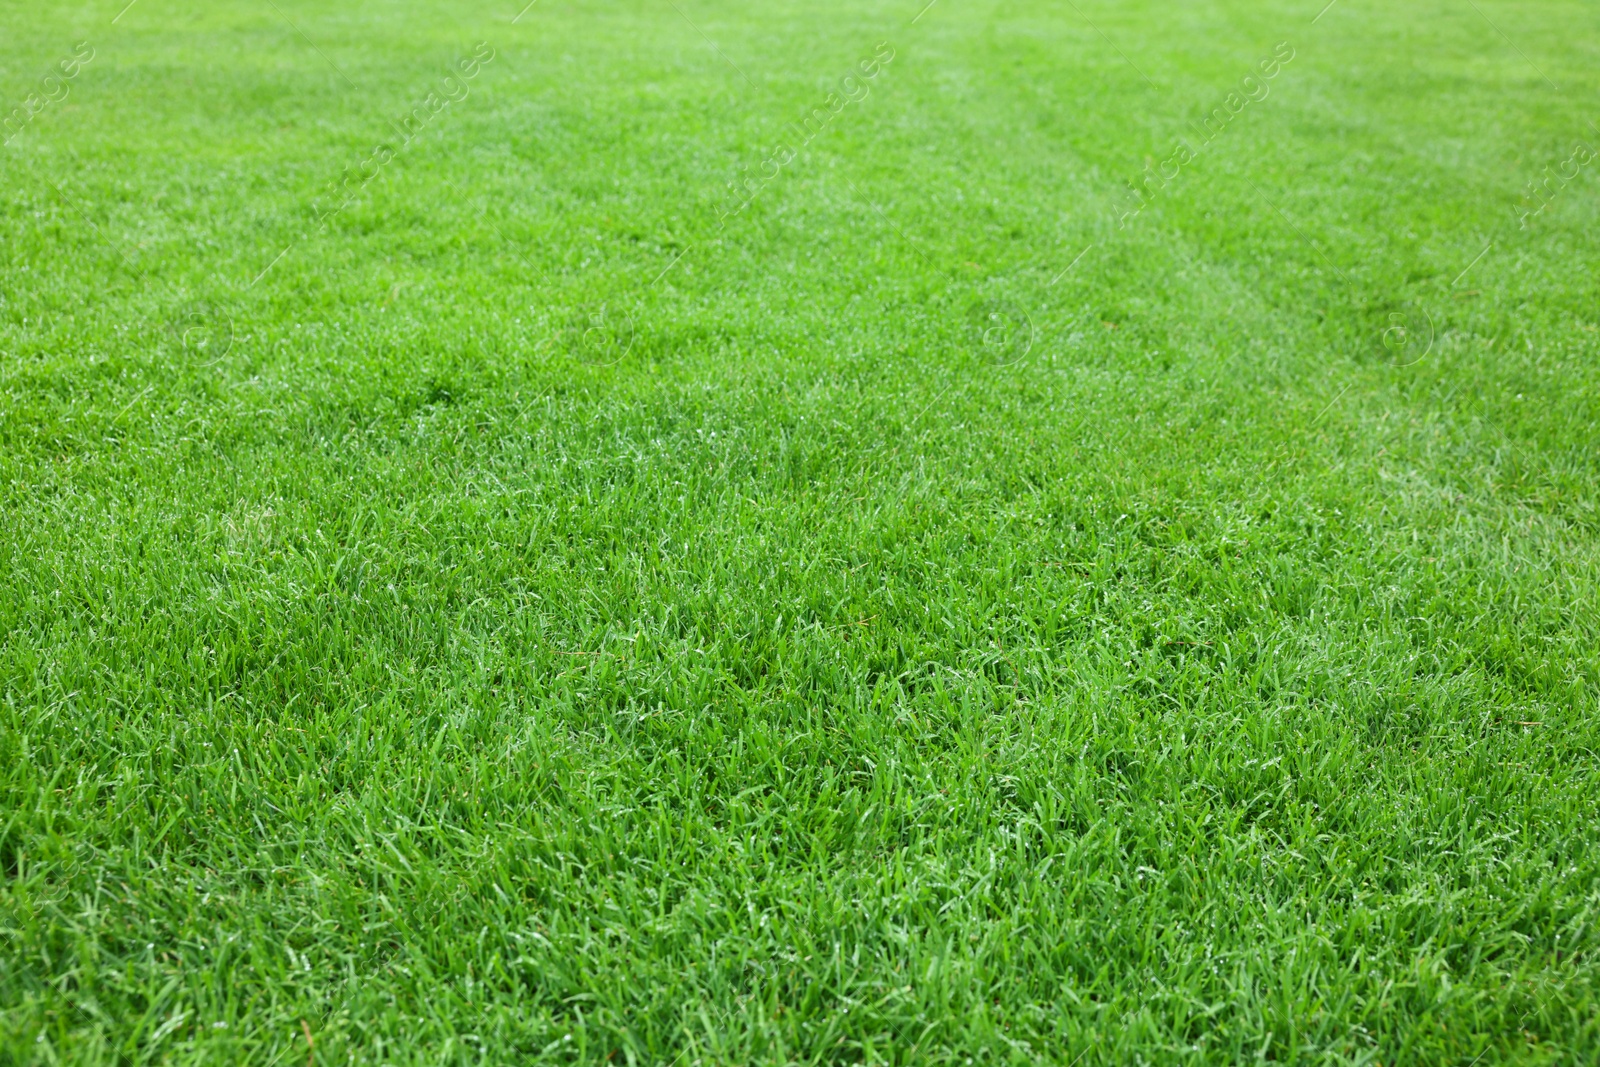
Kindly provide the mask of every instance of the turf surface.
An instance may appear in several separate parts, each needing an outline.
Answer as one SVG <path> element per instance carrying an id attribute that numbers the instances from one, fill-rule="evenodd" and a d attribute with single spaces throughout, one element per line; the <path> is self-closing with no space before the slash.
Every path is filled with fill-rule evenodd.
<path id="1" fill-rule="evenodd" d="M 244 0 L 2 4 L 0 175 L 0 1064 L 694 1062 L 1544 1064 L 1600 1059 L 1598 551 L 1600 24 L 1578 0 L 1259 2 L 618 3 Z"/>

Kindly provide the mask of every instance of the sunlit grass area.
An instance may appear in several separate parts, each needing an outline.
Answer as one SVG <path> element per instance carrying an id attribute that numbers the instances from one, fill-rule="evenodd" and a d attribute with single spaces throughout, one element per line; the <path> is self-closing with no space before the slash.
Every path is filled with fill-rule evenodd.
<path id="1" fill-rule="evenodd" d="M 1599 1061 L 1600 363 L 1600 23 L 1577 0 L 889 2 L 221 0 L 0 4 L 0 1064 L 1018 1063 L 1573 1064 Z"/>

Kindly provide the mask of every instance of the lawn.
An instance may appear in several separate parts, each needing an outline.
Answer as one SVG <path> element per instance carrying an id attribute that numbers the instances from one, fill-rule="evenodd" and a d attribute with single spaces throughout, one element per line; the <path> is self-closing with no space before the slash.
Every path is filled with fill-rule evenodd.
<path id="1" fill-rule="evenodd" d="M 1590 1064 L 1600 1058 L 1600 27 L 1580 0 L 1135 0 L 872 0 L 857 4 L 711 0 L 279 0 L 0 3 L 0 1064 L 1025 1063 L 1058 1064 Z"/>

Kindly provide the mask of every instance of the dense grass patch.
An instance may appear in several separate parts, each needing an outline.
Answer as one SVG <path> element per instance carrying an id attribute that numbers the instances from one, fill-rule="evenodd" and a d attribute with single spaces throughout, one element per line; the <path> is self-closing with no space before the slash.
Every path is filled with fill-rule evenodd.
<path id="1" fill-rule="evenodd" d="M 1598 693 L 1600 689 L 1600 257 L 1596 166 L 1599 31 L 1582 3 L 1142 3 L 733 4 L 348 2 L 28 6 L 5 0 L 0 219 L 0 1063 L 870 1062 L 1556 1064 L 1600 1058 Z"/>

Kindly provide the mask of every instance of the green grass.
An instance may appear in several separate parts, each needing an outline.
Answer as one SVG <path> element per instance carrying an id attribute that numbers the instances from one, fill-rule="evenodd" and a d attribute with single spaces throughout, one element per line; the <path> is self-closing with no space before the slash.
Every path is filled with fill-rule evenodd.
<path id="1" fill-rule="evenodd" d="M 1600 140 L 1600 25 L 1578 0 L 1354 1 L 1181 3 L 1015 0 L 844 4 L 541 0 L 513 23 L 520 3 L 235 1 L 0 4 L 0 115 L 12 114 L 81 40 L 94 54 L 0 155 L 0 1064 L 1011 1063 L 1583 1064 L 1600 1060 L 1600 589 L 1600 162 L 1583 166 L 1524 227 L 1528 185 Z M 764 161 L 882 42 L 893 54 L 782 168 Z M 398 124 L 482 41 L 494 54 L 402 151 Z M 1207 146 L 1193 132 L 1284 41 L 1294 56 Z M 1129 186 L 1173 157 L 1178 137 L 1199 150 L 1135 217 Z M 777 173 L 739 213 L 727 183 Z"/>

